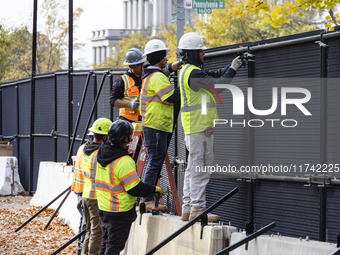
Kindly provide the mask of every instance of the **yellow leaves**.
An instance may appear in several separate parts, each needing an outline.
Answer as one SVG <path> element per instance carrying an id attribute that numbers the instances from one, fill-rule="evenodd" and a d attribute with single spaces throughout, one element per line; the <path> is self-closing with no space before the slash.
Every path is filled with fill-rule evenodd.
<path id="1" fill-rule="evenodd" d="M 267 4 L 262 3 L 257 7 L 260 9 L 264 11 L 269 11 L 270 9 L 269 10 L 269 5 Z"/>
<path id="2" fill-rule="evenodd" d="M 38 211 L 42 207 L 29 207 L 29 199 L 25 199 L 25 204 L 20 201 L 14 200 L 10 196 L 10 201 L 0 201 L 0 250 L 0 254 L 28 254 L 32 255 L 39 254 L 50 254 L 71 239 L 75 235 L 68 226 L 66 226 L 63 220 L 59 218 L 55 218 L 52 223 L 54 229 L 46 231 L 43 229 L 47 222 L 54 212 L 52 209 L 48 209 L 41 214 L 17 233 L 14 232 L 15 229 Z M 75 254 L 77 242 L 75 242 L 59 254 Z M 3 207 L 10 208 L 8 209 L 1 209 Z"/>

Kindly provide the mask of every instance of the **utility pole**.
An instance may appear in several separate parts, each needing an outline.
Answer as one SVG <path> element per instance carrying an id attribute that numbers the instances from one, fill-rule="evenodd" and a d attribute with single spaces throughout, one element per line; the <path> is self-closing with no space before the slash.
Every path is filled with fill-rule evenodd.
<path id="1" fill-rule="evenodd" d="M 29 185 L 28 190 L 30 195 L 32 194 L 33 188 L 33 181 L 34 159 L 34 129 L 35 107 L 35 86 L 36 64 L 37 42 L 37 18 L 38 4 L 38 0 L 34 0 L 33 7 L 33 22 L 32 43 L 32 63 L 31 84 L 31 103 L 30 130 L 30 162 L 29 181 Z"/>
<path id="2" fill-rule="evenodd" d="M 70 148 L 71 144 L 71 139 L 73 127 L 73 83 L 72 79 L 73 65 L 73 0 L 69 0 L 69 35 L 68 56 L 68 123 L 68 148 Z"/>
<path id="3" fill-rule="evenodd" d="M 184 5 L 183 0 L 177 0 L 177 58 L 179 55 L 178 46 L 180 38 L 181 38 L 184 33 L 185 15 L 184 9 Z"/>

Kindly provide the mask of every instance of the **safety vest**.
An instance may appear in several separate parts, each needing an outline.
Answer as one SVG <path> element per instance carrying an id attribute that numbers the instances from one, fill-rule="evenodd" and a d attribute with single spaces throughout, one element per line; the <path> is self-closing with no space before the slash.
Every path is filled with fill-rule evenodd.
<path id="1" fill-rule="evenodd" d="M 94 158 L 96 166 L 96 172 L 95 181 L 98 206 L 100 210 L 110 212 L 123 212 L 131 210 L 134 206 L 136 201 L 136 197 L 130 195 L 126 192 L 139 184 L 140 180 L 139 176 L 136 171 L 136 167 L 135 163 L 131 157 L 126 155 L 119 158 L 115 160 L 105 167 L 98 163 L 96 158 Z"/>
<path id="2" fill-rule="evenodd" d="M 81 193 L 83 192 L 83 188 L 85 183 L 84 179 L 84 175 L 82 171 L 81 160 L 82 162 L 82 156 L 85 144 L 84 144 L 80 146 L 77 152 L 76 157 L 75 165 L 74 166 L 73 179 L 71 187 L 71 191 L 73 191 L 77 193 Z"/>
<path id="3" fill-rule="evenodd" d="M 173 132 L 173 120 L 174 116 L 173 109 L 173 104 L 166 101 L 166 99 L 174 93 L 174 86 L 170 82 L 168 78 L 161 72 L 156 72 L 143 79 L 142 83 L 142 87 L 140 99 L 140 109 L 142 117 L 143 126 L 166 132 Z"/>
<path id="4" fill-rule="evenodd" d="M 84 185 L 82 197 L 93 199 L 96 199 L 95 188 L 95 181 L 94 183 L 95 177 L 95 169 L 93 161 L 92 163 L 92 158 L 97 155 L 98 151 L 98 149 L 97 149 L 89 155 L 84 154 L 83 152 L 82 161 L 82 168 L 84 175 L 84 179 L 85 183 Z"/>
<path id="5" fill-rule="evenodd" d="M 140 93 L 138 88 L 135 84 L 135 82 L 132 77 L 128 76 L 126 74 L 120 77 L 123 79 L 124 85 L 124 95 L 122 99 L 120 100 L 127 102 L 138 100 L 137 99 Z M 140 113 L 139 110 L 135 109 L 136 110 L 125 108 L 120 108 L 119 115 L 124 117 L 132 121 L 138 121 Z"/>
<path id="6" fill-rule="evenodd" d="M 216 102 L 214 98 L 211 93 L 207 90 L 202 88 L 198 91 L 193 91 L 190 87 L 188 83 L 190 74 L 194 69 L 201 69 L 196 66 L 187 64 L 181 68 L 179 75 L 179 80 L 181 95 L 181 117 L 183 129 L 185 134 L 194 134 L 202 132 L 209 127 L 214 127 L 214 120 L 218 118 L 216 107 Z M 206 98 L 206 103 L 205 105 L 207 110 L 206 114 L 202 114 L 202 95 L 204 95 L 203 98 Z"/>

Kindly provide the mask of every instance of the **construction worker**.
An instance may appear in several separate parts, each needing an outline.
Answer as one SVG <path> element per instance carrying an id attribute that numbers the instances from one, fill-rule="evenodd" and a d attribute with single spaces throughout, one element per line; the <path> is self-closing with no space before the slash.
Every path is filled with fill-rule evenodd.
<path id="1" fill-rule="evenodd" d="M 143 182 L 153 185 L 156 185 L 158 179 L 163 165 L 167 150 L 169 137 L 173 131 L 174 115 L 174 103 L 179 102 L 180 97 L 179 88 L 175 89 L 166 75 L 179 69 L 181 63 L 177 61 L 171 64 L 167 64 L 167 49 L 164 43 L 158 39 L 152 39 L 145 46 L 144 54 L 150 64 L 143 67 L 142 86 L 140 97 L 140 109 L 142 117 L 142 129 L 144 140 L 144 145 L 147 151 L 147 159 L 144 168 L 142 178 Z M 151 195 L 142 198 L 146 205 L 146 211 L 151 212 L 154 205 L 154 197 Z M 166 205 L 159 206 L 163 212 L 167 210 Z"/>
<path id="2" fill-rule="evenodd" d="M 183 35 L 180 40 L 178 48 L 181 50 L 183 65 L 180 70 L 178 79 L 181 93 L 181 118 L 185 136 L 185 143 L 189 152 L 188 159 L 188 163 L 184 178 L 182 214 L 181 219 L 185 221 L 191 220 L 201 213 L 206 209 L 206 187 L 209 181 L 210 175 L 209 171 L 196 171 L 204 168 L 201 166 L 207 166 L 212 165 L 214 160 L 213 147 L 214 134 L 213 136 L 214 119 L 218 119 L 215 100 L 209 90 L 209 86 L 213 88 L 213 86 L 222 82 L 216 78 L 224 79 L 222 83 L 229 82 L 235 76 L 236 72 L 242 64 L 242 60 L 238 57 L 232 61 L 231 65 L 216 71 L 210 71 L 201 69 L 204 59 L 204 49 L 206 49 L 203 40 L 199 34 L 195 32 L 191 32 Z M 202 95 L 205 95 L 207 110 L 206 114 L 202 114 Z M 208 221 L 219 221 L 219 215 L 208 214 Z"/>
<path id="3" fill-rule="evenodd" d="M 95 178 L 97 199 L 98 199 L 99 213 L 102 231 L 102 242 L 100 250 L 100 255 L 117 255 L 123 250 L 130 231 L 131 224 L 137 218 L 135 205 L 137 196 L 143 196 L 157 192 L 162 195 L 163 191 L 158 187 L 141 182 L 139 176 L 136 171 L 136 165 L 132 158 L 130 157 L 126 148 L 131 139 L 133 130 L 132 126 L 128 121 L 122 120 L 117 120 L 109 127 L 108 136 L 110 143 L 103 144 L 98 151 L 93 159 L 93 164 L 96 169 L 96 174 Z"/>
<path id="4" fill-rule="evenodd" d="M 84 175 L 81 169 L 81 161 L 83 152 L 85 145 L 86 144 L 82 144 L 78 149 L 74 163 L 73 179 L 71 187 L 71 191 L 75 192 L 77 196 L 77 209 L 80 214 L 80 219 L 78 233 L 80 233 L 84 230 L 86 229 L 86 225 L 82 203 L 82 194 L 85 181 L 84 180 Z M 81 252 L 85 236 L 83 235 L 78 238 L 77 249 L 76 255 L 81 255 Z"/>
<path id="5" fill-rule="evenodd" d="M 140 114 L 138 109 L 139 103 L 139 95 L 142 81 L 141 79 L 143 63 L 147 60 L 143 57 L 143 53 L 139 49 L 135 48 L 131 48 L 126 52 L 124 65 L 128 65 L 130 67 L 125 74 L 119 77 L 114 81 L 110 98 L 110 103 L 112 107 L 120 108 L 119 115 L 118 119 L 128 120 L 126 121 L 132 122 L 140 120 Z"/>
<path id="6" fill-rule="evenodd" d="M 84 184 L 82 196 L 84 212 L 86 223 L 86 234 L 82 249 L 82 255 L 97 255 L 99 252 L 101 241 L 101 236 L 102 234 L 100 226 L 100 221 L 98 213 L 98 204 L 96 195 L 95 190 L 95 185 L 94 181 L 95 177 L 95 169 L 91 164 L 92 157 L 96 154 L 95 153 L 99 148 L 101 144 L 107 142 L 107 133 L 112 121 L 106 118 L 98 118 L 93 124 L 89 131 L 93 133 L 93 142 L 85 145 L 83 152 L 81 164 L 82 164 L 82 170 L 84 174 L 84 178 L 85 184 Z"/>

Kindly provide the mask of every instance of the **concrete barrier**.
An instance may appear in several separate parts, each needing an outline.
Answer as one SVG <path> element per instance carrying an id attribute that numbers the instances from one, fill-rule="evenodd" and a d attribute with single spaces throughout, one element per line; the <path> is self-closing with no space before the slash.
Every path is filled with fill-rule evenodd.
<path id="1" fill-rule="evenodd" d="M 336 245 L 330 243 L 314 241 L 306 241 L 305 239 L 301 239 L 282 236 L 272 235 L 271 236 L 265 235 L 261 235 L 254 240 L 248 243 L 248 249 L 246 250 L 244 245 L 240 246 L 230 253 L 230 255 L 295 255 L 327 255 L 332 254 L 332 252 L 336 250 Z M 246 235 L 242 233 L 232 233 L 231 238 L 231 244 L 235 243 L 246 237 Z"/>
<path id="2" fill-rule="evenodd" d="M 72 166 L 67 166 L 66 163 L 44 162 L 40 162 L 38 179 L 37 188 L 36 192 L 30 202 L 31 205 L 36 206 L 46 206 L 50 202 L 69 186 L 71 186 L 73 177 Z M 77 195 L 72 191 L 59 211 L 59 217 L 63 218 L 68 225 L 72 228 L 75 233 L 78 233 L 80 215 L 76 207 L 77 205 Z M 66 194 L 65 194 L 51 205 L 49 208 L 56 209 L 60 204 L 62 200 Z"/>
<path id="3" fill-rule="evenodd" d="M 201 227 L 200 223 L 193 224 L 193 226 L 186 230 L 154 254 L 172 254 L 177 255 L 181 254 L 192 255 L 207 255 L 214 254 L 228 245 L 228 240 L 230 240 L 231 233 L 237 231 L 236 227 L 226 226 L 222 226 L 218 224 L 210 224 L 204 227 L 202 239 L 200 239 L 201 231 Z M 139 225 L 140 215 L 132 225 L 125 253 L 120 253 L 123 254 L 139 255 L 145 254 L 165 239 L 185 225 L 185 222 L 181 221 L 179 216 L 176 216 L 165 214 L 161 216 L 155 216 L 151 214 L 143 214 L 141 226 Z"/>
<path id="4" fill-rule="evenodd" d="M 25 194 L 25 190 L 21 184 L 20 179 L 18 172 L 18 162 L 16 157 L 0 157 L 0 194 L 1 196 L 12 195 Z"/>
<path id="5" fill-rule="evenodd" d="M 205 255 L 214 254 L 226 247 L 230 244 L 235 243 L 244 238 L 245 234 L 237 232 L 237 228 L 230 226 L 221 226 L 217 224 L 210 224 L 204 227 L 202 240 L 200 239 L 201 229 L 200 223 L 196 223 L 154 254 L 166 255 Z M 121 252 L 121 255 L 135 255 L 144 254 L 149 251 L 162 241 L 184 226 L 185 222 L 182 222 L 179 217 L 166 214 L 159 216 L 154 216 L 150 214 L 143 214 L 141 226 L 139 224 L 140 214 L 132 226 L 125 250 Z M 248 243 L 248 249 L 246 250 L 244 245 L 231 252 L 230 255 L 328 255 L 336 250 L 336 245 L 323 242 L 300 240 L 301 239 L 279 236 L 273 236 L 263 235 Z M 68 166 L 64 163 L 46 162 L 41 162 L 40 165 L 37 190 L 31 201 L 31 205 L 40 206 L 44 206 L 56 197 L 64 190 L 71 185 L 73 176 L 72 166 Z M 79 224 L 80 215 L 76 208 L 77 202 L 77 197 L 72 191 L 60 211 L 59 217 L 64 218 L 67 224 L 77 233 Z M 64 196 L 49 207 L 56 209 L 60 203 Z"/>

